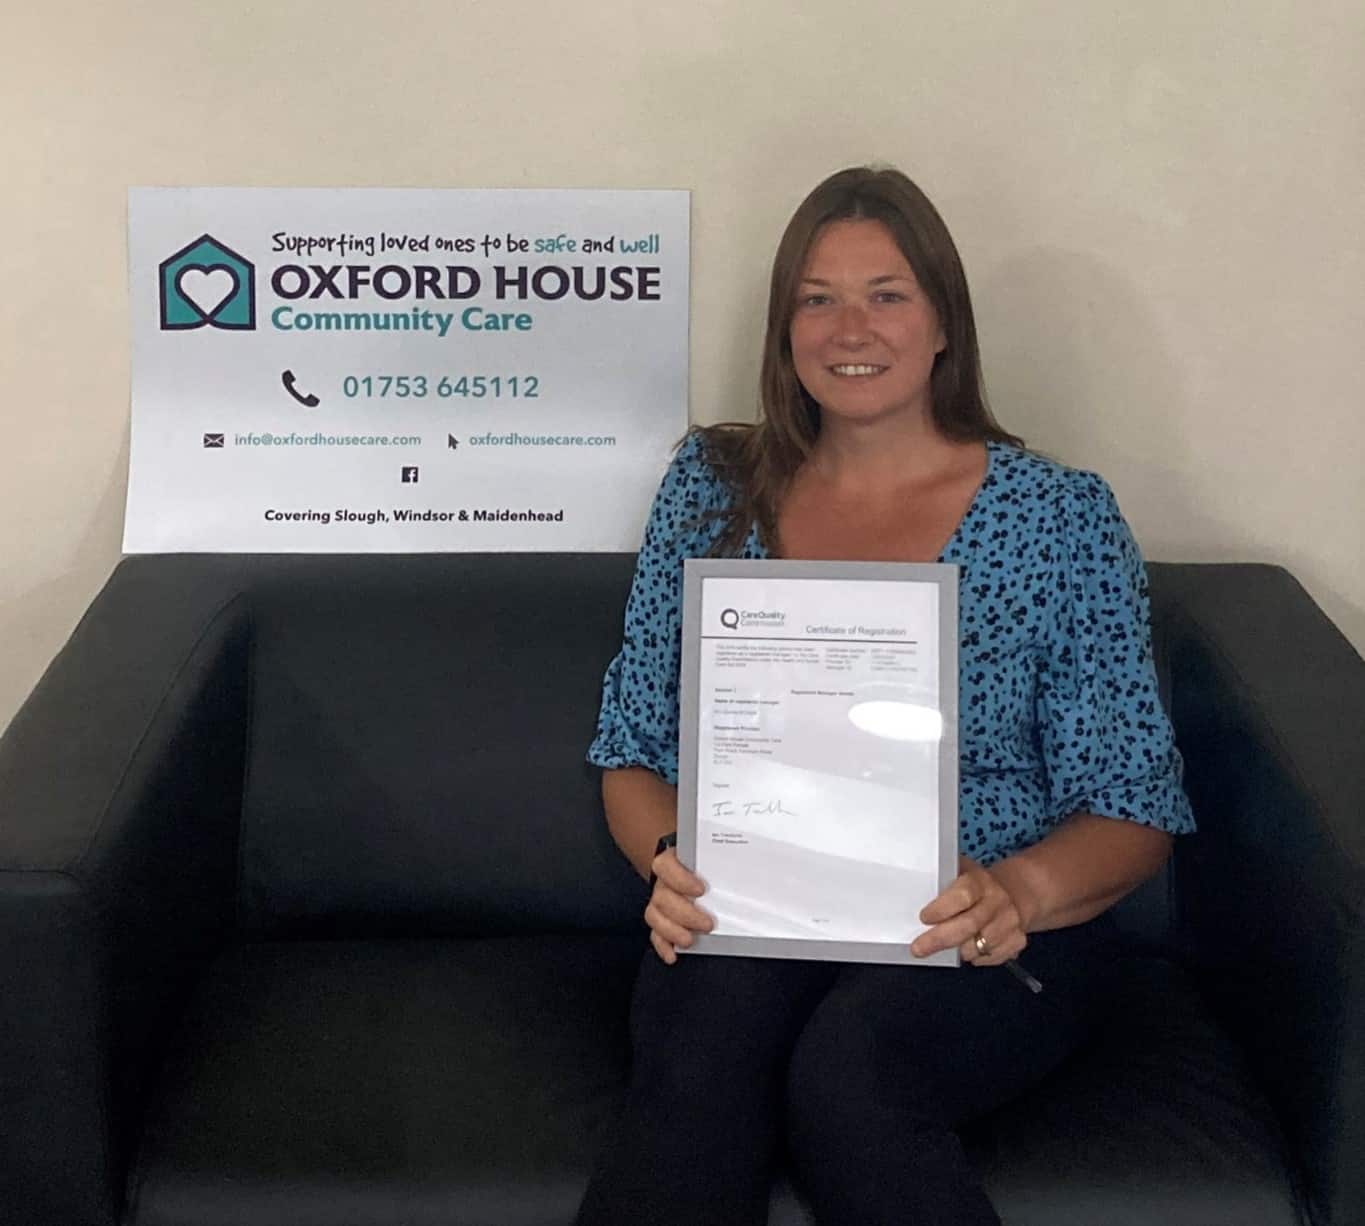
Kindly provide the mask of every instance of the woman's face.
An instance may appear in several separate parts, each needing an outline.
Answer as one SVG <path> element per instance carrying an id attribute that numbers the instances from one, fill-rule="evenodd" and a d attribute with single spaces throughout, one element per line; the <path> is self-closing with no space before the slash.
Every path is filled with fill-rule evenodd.
<path id="1" fill-rule="evenodd" d="M 936 356 L 947 344 L 936 314 L 888 229 L 876 220 L 849 220 L 830 223 L 817 234 L 803 272 L 790 329 L 790 344 L 797 377 L 825 414 L 860 422 L 908 414 L 929 418 L 931 410 L 930 378 Z"/>

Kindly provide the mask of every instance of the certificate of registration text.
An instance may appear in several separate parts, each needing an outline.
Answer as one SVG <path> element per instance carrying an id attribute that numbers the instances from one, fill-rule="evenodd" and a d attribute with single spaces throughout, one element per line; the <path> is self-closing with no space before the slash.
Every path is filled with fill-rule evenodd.
<path id="1" fill-rule="evenodd" d="M 924 928 L 918 913 L 957 875 L 957 568 L 942 565 L 702 559 L 685 563 L 679 779 L 679 857 L 708 884 L 700 905 L 715 917 L 714 931 L 695 940 L 693 952 L 930 965 L 957 965 L 957 950 L 915 960 L 907 947 Z"/>

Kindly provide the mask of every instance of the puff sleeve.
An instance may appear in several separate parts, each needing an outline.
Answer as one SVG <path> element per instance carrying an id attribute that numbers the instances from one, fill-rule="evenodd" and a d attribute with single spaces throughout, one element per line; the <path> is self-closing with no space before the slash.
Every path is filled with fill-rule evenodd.
<path id="1" fill-rule="evenodd" d="M 1048 815 L 1054 822 L 1077 812 L 1127 819 L 1175 834 L 1194 830 L 1193 817 L 1181 784 L 1182 764 L 1168 719 L 1160 703 L 1151 646 L 1147 581 L 1141 555 L 1108 485 L 1094 473 L 1070 472 L 1059 497 L 1056 583 L 1037 692 L 1037 723 L 1047 782 Z"/>
<path id="2" fill-rule="evenodd" d="M 678 770 L 678 689 L 680 673 L 683 559 L 704 555 L 721 529 L 720 521 L 707 514 L 724 508 L 725 492 L 703 457 L 701 439 L 694 433 L 684 441 L 663 479 L 648 519 L 627 604 L 622 648 L 606 670 L 596 735 L 587 752 L 588 761 L 605 768 L 646 767 L 676 785 Z"/>

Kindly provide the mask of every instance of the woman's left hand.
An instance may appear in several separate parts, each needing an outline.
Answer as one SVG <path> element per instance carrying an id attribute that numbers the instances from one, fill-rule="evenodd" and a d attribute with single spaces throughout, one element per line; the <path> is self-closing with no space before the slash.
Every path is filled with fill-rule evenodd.
<path id="1" fill-rule="evenodd" d="M 918 958 L 957 946 L 963 961 L 980 966 L 996 966 L 1018 956 L 1027 944 L 1024 920 L 1014 899 L 999 879 L 989 870 L 963 855 L 960 859 L 960 875 L 936 898 L 921 911 L 920 920 L 932 926 L 911 944 L 911 952 Z M 982 953 L 977 944 L 978 935 L 983 938 L 986 952 Z"/>

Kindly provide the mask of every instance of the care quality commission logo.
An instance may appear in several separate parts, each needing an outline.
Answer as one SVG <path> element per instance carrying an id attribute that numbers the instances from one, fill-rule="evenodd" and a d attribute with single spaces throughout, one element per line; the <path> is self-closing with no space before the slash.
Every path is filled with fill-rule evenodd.
<path id="1" fill-rule="evenodd" d="M 230 330 L 255 330 L 255 270 L 253 264 L 208 234 L 204 234 L 159 264 L 160 326 L 162 330 L 186 330 L 207 326 Z"/>

